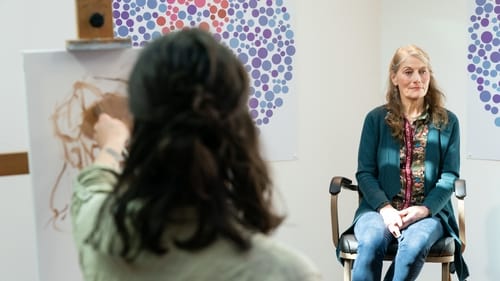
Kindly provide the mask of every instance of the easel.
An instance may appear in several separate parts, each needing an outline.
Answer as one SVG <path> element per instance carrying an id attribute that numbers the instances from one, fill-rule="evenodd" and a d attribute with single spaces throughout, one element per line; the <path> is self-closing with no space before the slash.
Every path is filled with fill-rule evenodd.
<path id="1" fill-rule="evenodd" d="M 131 38 L 114 38 L 111 0 L 76 0 L 78 35 L 79 39 L 75 40 L 66 40 L 66 49 L 70 51 L 91 50 L 100 50 L 126 48 L 131 47 Z M 0 154 L 0 176 L 4 176 L 29 174 L 28 156 L 28 152 L 13 152 Z"/>

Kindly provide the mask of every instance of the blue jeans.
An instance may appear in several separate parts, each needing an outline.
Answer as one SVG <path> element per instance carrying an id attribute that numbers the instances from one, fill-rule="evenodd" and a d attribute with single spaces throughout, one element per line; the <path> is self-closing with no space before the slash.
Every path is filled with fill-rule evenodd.
<path id="1" fill-rule="evenodd" d="M 398 239 L 398 251 L 392 263 L 385 276 L 384 281 L 404 281 L 415 280 L 420 272 L 425 262 L 425 259 L 432 245 L 443 236 L 444 232 L 441 222 L 438 218 L 430 217 L 418 221 L 412 224 L 405 229 L 401 231 L 401 235 Z M 358 254 L 353 266 L 352 275 L 352 281 L 377 281 L 381 280 L 383 259 L 387 249 L 388 245 L 396 239 L 388 230 L 383 221 L 382 216 L 377 212 L 373 211 L 363 214 L 357 221 L 354 228 L 354 233 L 358 241 Z"/>

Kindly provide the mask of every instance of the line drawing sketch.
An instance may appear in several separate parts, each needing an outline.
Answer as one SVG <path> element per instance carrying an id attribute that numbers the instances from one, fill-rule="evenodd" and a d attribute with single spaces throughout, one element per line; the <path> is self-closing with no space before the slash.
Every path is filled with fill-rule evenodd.
<path id="1" fill-rule="evenodd" d="M 102 90 L 98 85 L 100 81 L 108 81 L 120 83 L 126 86 L 127 81 L 122 79 L 116 78 L 98 77 L 94 76 L 89 79 L 75 81 L 70 95 L 66 97 L 62 103 L 56 106 L 55 110 L 51 117 L 55 136 L 58 140 L 62 149 L 63 153 L 64 162 L 57 175 L 51 188 L 48 205 L 52 215 L 48 220 L 46 226 L 50 225 L 54 230 L 61 231 L 65 231 L 61 224 L 67 217 L 69 209 L 70 199 L 65 196 L 66 192 L 60 190 L 66 187 L 61 186 L 61 179 L 69 169 L 80 170 L 92 163 L 97 151 L 97 146 L 92 139 L 94 125 L 96 122 L 100 113 L 106 113 L 113 117 L 120 119 L 127 123 L 131 128 L 132 124 L 131 117 L 128 110 L 127 99 L 124 92 L 107 92 Z"/>

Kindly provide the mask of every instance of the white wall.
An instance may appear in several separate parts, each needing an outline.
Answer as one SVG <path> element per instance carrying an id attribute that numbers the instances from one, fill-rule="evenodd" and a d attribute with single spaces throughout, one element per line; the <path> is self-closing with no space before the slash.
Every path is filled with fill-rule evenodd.
<path id="1" fill-rule="evenodd" d="M 328 188 L 331 177 L 337 175 L 353 176 L 356 167 L 357 149 L 363 118 L 368 110 L 381 102 L 378 69 L 380 62 L 379 31 L 380 25 L 380 13 L 378 1 L 355 1 L 335 0 L 301 1 L 297 2 L 297 65 L 295 74 L 299 99 L 298 161 L 272 163 L 276 183 L 288 207 L 289 218 L 277 236 L 295 245 L 309 254 L 320 267 L 325 276 L 325 280 L 341 280 L 342 269 L 335 256 L 331 235 L 330 218 L 330 199 Z M 346 226 L 352 219 L 354 208 L 354 202 L 342 218 Z"/>
<path id="2" fill-rule="evenodd" d="M 63 48 L 66 39 L 74 39 L 76 35 L 75 15 L 74 1 L 53 0 L 55 1 L 0 1 L 0 10 L 4 12 L 0 18 L 0 33 L 2 37 L 0 56 L 0 73 L 2 77 L 0 85 L 0 153 L 6 153 L 16 151 L 29 151 L 28 140 L 26 102 L 24 91 L 24 78 L 23 74 L 21 50 L 28 49 L 42 49 Z M 27 174 L 22 176 L 0 177 L 0 221 L 1 225 L 0 238 L 0 280 L 34 281 L 38 280 L 37 272 L 34 215 L 31 180 Z"/>
<path id="3" fill-rule="evenodd" d="M 488 274 L 486 264 L 499 264 L 498 252 L 488 247 L 500 233 L 494 225 L 498 224 L 500 207 L 494 176 L 500 167 L 500 162 L 471 160 L 465 158 L 466 137 L 466 89 L 467 77 L 465 71 L 466 43 L 466 0 L 376 1 L 367 0 L 361 1 L 327 0 L 305 1 L 296 0 L 295 5 L 297 52 L 295 73 L 299 102 L 298 160 L 272 163 L 275 183 L 284 199 L 289 216 L 283 227 L 277 232 L 277 237 L 293 244 L 311 256 L 325 275 L 325 280 L 341 280 L 341 266 L 335 260 L 330 228 L 328 184 L 332 175 L 352 176 L 356 167 L 356 154 L 362 120 L 368 110 L 384 101 L 383 89 L 386 81 L 387 64 L 395 48 L 408 43 L 419 44 L 430 53 L 439 83 L 447 94 L 447 106 L 457 114 L 462 122 L 462 177 L 467 179 L 468 186 L 467 209 L 468 245 L 466 256 L 474 280 L 499 280 L 499 274 Z M 0 87 L 0 153 L 29 150 L 21 50 L 63 48 L 65 40 L 75 38 L 74 1 L 28 1 L 0 1 L 0 8 L 6 12 L 0 19 L 0 30 L 3 35 L 0 70 L 3 77 Z M 0 177 L 0 220 L 2 227 L 0 234 L 0 280 L 36 281 L 36 250 L 33 202 L 29 176 Z M 425 267 L 420 280 L 436 280 L 440 269 L 437 265 Z M 348 214 L 342 216 L 341 221 L 347 224 L 351 219 L 355 198 L 347 196 L 344 204 Z M 495 235 L 487 235 L 487 230 L 496 231 Z"/>

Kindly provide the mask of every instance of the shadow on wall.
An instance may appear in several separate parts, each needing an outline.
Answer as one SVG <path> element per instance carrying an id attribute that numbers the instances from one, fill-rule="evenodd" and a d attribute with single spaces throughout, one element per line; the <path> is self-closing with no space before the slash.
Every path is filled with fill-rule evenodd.
<path id="1" fill-rule="evenodd" d="M 500 244 L 498 243 L 498 239 L 500 236 L 500 224 L 496 223 L 488 223 L 486 230 L 486 244 L 490 246 L 488 248 L 486 270 L 488 280 L 492 281 L 496 281 L 500 280 L 500 268 L 498 262 L 500 259 Z M 496 222 L 500 221 L 500 205 L 493 207 L 487 216 L 486 222 Z"/>

